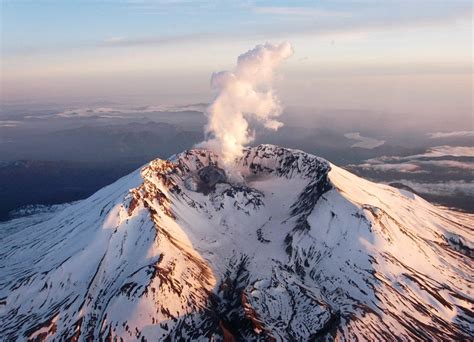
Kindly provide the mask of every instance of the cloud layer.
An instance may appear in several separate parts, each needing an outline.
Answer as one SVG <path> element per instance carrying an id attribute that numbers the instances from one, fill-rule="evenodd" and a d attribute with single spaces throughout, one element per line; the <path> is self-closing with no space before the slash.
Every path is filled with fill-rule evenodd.
<path id="1" fill-rule="evenodd" d="M 474 131 L 454 131 L 452 132 L 440 132 L 428 133 L 429 138 L 434 139 L 450 138 L 467 137 L 474 137 Z"/>
<path id="2" fill-rule="evenodd" d="M 344 135 L 346 138 L 359 141 L 350 146 L 352 147 L 351 148 L 357 147 L 367 149 L 372 149 L 380 146 L 384 144 L 386 142 L 383 140 L 379 140 L 374 138 L 362 136 L 359 132 L 355 132 L 353 133 L 348 133 Z"/>
<path id="3" fill-rule="evenodd" d="M 463 180 L 457 181 L 430 182 L 420 182 L 406 179 L 403 179 L 396 181 L 409 187 L 418 193 L 423 195 L 448 196 L 454 196 L 460 194 L 470 196 L 474 196 L 474 182 L 464 181 Z"/>
<path id="4" fill-rule="evenodd" d="M 426 174 L 434 172 L 445 175 L 450 172 L 466 172 L 474 171 L 474 147 L 466 146 L 438 146 L 427 149 L 424 153 L 406 156 L 384 156 L 368 159 L 363 163 L 356 165 L 349 165 L 354 168 L 368 171 L 383 172 L 396 172 L 404 174 Z"/>

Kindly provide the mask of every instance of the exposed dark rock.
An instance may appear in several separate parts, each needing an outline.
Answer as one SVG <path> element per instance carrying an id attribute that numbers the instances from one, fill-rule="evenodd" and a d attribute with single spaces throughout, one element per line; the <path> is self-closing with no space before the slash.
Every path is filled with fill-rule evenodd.
<path id="1" fill-rule="evenodd" d="M 211 166 L 209 165 L 202 168 L 198 171 L 198 175 L 201 181 L 207 186 L 213 188 L 217 183 L 221 183 L 226 182 L 227 179 L 224 170 L 216 166 Z"/>
<path id="2" fill-rule="evenodd" d="M 205 194 L 209 194 L 211 192 L 215 189 L 216 184 L 221 183 L 227 182 L 227 178 L 224 170 L 216 166 L 212 165 L 207 165 L 198 170 L 195 174 L 191 175 L 186 179 L 185 184 L 186 188 L 193 191 L 201 192 Z"/>

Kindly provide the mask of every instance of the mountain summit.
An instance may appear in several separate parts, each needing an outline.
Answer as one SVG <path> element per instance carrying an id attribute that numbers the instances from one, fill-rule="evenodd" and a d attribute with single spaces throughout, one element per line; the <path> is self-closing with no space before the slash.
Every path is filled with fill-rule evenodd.
<path id="1" fill-rule="evenodd" d="M 474 249 L 473 240 L 474 216 L 435 207 L 412 193 L 367 181 L 337 167 L 325 160 L 303 152 L 269 145 L 245 149 L 234 165 L 241 178 L 237 181 L 227 178 L 215 155 L 205 150 L 188 150 L 167 160 L 156 160 L 84 200 L 50 212 L 13 220 L 0 225 L 0 340 L 143 340 L 333 340 L 469 340 L 474 335 L 472 282 Z"/>

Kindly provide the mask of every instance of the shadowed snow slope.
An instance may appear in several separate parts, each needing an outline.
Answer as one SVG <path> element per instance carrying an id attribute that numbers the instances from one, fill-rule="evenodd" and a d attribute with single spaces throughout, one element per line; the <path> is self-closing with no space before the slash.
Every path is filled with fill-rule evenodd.
<path id="1" fill-rule="evenodd" d="M 184 185 L 186 179 L 206 165 L 218 165 L 217 157 L 204 150 L 189 150 L 167 160 L 156 160 L 84 200 L 51 212 L 0 223 L 0 340 L 96 340 L 116 337 L 125 340 L 200 340 L 232 338 L 243 340 L 306 340 L 325 339 L 352 340 L 356 338 L 375 340 L 468 340 L 473 334 L 473 216 L 452 212 L 433 206 L 412 193 L 361 179 L 317 157 L 302 152 L 269 145 L 247 148 L 234 165 L 243 177 L 241 184 L 218 183 L 209 194 L 188 190 Z"/>

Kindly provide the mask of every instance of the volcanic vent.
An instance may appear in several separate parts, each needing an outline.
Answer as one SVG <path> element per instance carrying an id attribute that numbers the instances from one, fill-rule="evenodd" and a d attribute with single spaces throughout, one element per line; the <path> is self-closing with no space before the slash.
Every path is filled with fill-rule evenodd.
<path id="1" fill-rule="evenodd" d="M 184 183 L 187 189 L 189 190 L 201 192 L 207 194 L 215 189 L 216 184 L 221 183 L 227 182 L 227 177 L 224 170 L 220 168 L 215 165 L 208 165 L 198 170 L 193 174 L 187 176 Z"/>

